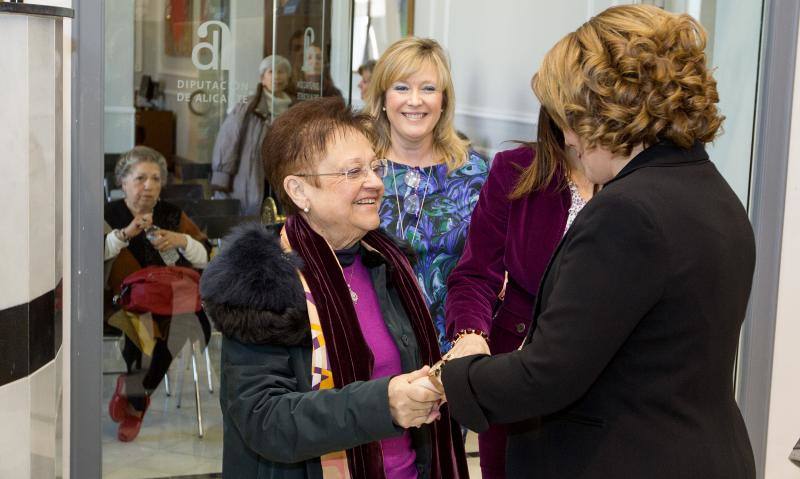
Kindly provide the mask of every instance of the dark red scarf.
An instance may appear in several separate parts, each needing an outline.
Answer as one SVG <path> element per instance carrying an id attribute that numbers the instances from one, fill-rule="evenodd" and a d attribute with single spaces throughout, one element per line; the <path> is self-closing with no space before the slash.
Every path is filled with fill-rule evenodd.
<path id="1" fill-rule="evenodd" d="M 314 299 L 322 328 L 335 385 L 339 387 L 357 381 L 366 381 L 370 379 L 373 365 L 371 352 L 361 332 L 357 315 L 335 254 L 325 240 L 313 230 L 303 218 L 297 215 L 287 217 L 285 228 L 291 247 L 305 262 L 303 274 Z M 398 247 L 380 231 L 370 231 L 361 241 L 382 255 L 386 261 L 391 283 L 397 290 L 418 342 L 422 363 L 431 365 L 440 359 L 439 346 L 431 317 L 410 264 Z M 456 479 L 469 477 L 460 429 L 450 420 L 448 408 L 444 405 L 441 409 L 441 418 L 429 427 L 432 441 L 431 479 Z M 346 450 L 351 479 L 372 479 L 385 477 L 381 449 L 377 441 Z"/>

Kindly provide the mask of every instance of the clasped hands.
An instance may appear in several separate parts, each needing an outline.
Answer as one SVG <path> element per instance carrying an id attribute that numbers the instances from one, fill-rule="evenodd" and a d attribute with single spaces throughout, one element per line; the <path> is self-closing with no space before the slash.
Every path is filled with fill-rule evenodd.
<path id="1" fill-rule="evenodd" d="M 429 376 L 430 366 L 425 366 L 421 369 L 405 374 L 396 376 L 389 381 L 388 391 L 390 411 L 395 423 L 404 428 L 419 427 L 425 424 L 429 424 L 440 418 L 440 407 L 446 400 L 445 392 L 432 383 Z M 475 354 L 490 354 L 488 344 L 479 334 L 466 334 L 459 339 L 451 350 L 443 357 L 444 361 Z"/>

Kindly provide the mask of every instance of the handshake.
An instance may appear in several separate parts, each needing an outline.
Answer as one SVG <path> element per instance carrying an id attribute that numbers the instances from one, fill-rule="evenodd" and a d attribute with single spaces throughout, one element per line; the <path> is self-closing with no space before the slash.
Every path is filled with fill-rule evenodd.
<path id="1" fill-rule="evenodd" d="M 390 411 L 395 424 L 404 428 L 419 427 L 424 424 L 429 424 L 440 418 L 440 407 L 447 399 L 440 382 L 438 387 L 431 380 L 429 374 L 431 367 L 425 366 L 421 369 L 405 374 L 396 376 L 389 382 L 388 391 Z M 474 354 L 490 354 L 488 344 L 479 334 L 467 334 L 458 339 L 452 350 L 444 356 L 444 361 Z"/>
<path id="2" fill-rule="evenodd" d="M 390 411 L 395 424 L 404 428 L 417 427 L 431 423 L 440 417 L 439 407 L 446 401 L 445 393 L 438 391 L 429 378 L 430 367 L 426 365 L 420 369 L 409 373 L 396 376 L 389 382 L 388 391 Z"/>

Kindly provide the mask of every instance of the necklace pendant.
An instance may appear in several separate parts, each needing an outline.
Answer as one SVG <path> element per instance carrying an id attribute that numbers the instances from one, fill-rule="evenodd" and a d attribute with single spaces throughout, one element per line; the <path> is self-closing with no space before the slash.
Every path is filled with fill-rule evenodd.
<path id="1" fill-rule="evenodd" d="M 350 294 L 351 299 L 354 304 L 356 304 L 359 298 L 357 294 L 353 289 L 348 286 L 348 287 Z"/>

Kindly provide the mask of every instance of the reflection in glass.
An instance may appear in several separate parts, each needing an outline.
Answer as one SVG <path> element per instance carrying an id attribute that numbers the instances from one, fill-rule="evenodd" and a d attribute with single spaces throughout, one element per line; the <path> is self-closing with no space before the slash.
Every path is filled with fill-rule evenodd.
<path id="1" fill-rule="evenodd" d="M 103 475 L 126 477 L 164 477 L 221 472 L 222 426 L 217 389 L 219 385 L 219 333 L 212 330 L 201 313 L 167 315 L 126 310 L 110 302 L 127 277 L 151 264 L 162 268 L 170 262 L 163 255 L 178 253 L 178 266 L 188 257 L 183 244 L 157 252 L 164 232 L 186 232 L 185 226 L 196 226 L 188 236 L 216 252 L 228 231 L 235 225 L 260 218 L 280 222 L 282 209 L 264 180 L 261 143 L 274 119 L 303 99 L 335 94 L 349 100 L 351 77 L 351 0 L 139 0 L 106 3 L 105 168 L 107 239 L 128 244 L 108 258 L 107 317 L 104 323 L 103 440 Z M 115 175 L 115 167 L 121 155 L 138 145 L 150 147 L 166 159 L 164 171 L 159 168 L 159 192 L 145 174 L 141 180 L 148 184 L 147 199 L 156 200 L 149 213 L 133 212 L 128 205 L 136 194 L 129 188 L 140 175 Z M 148 239 L 144 230 L 130 237 L 119 232 L 144 214 L 157 226 Z M 130 407 L 145 412 L 138 434 L 119 433 Z M 188 267 L 202 266 L 189 261 Z"/>

